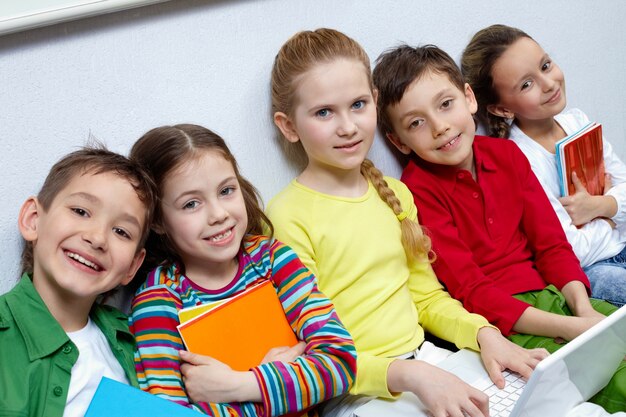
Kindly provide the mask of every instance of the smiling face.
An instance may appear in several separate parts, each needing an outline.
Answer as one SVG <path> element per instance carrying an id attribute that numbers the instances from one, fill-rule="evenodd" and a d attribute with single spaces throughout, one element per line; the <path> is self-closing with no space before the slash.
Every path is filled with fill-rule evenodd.
<path id="1" fill-rule="evenodd" d="M 499 116 L 506 117 L 514 117 L 520 126 L 529 121 L 549 119 L 561 112 L 565 108 L 566 102 L 565 85 L 563 73 L 560 69 L 537 43 L 530 38 L 522 37 L 510 45 L 507 49 L 495 63 L 492 70 L 493 85 L 500 99 L 499 104 L 487 106 L 489 111 Z"/>
<path id="2" fill-rule="evenodd" d="M 248 226 L 247 214 L 243 195 L 232 164 L 218 151 L 202 150 L 195 159 L 183 164 L 167 175 L 162 188 L 162 199 L 161 206 L 163 218 L 163 232 L 167 233 L 185 266 L 186 275 L 199 284 L 207 288 L 221 287 L 232 279 L 237 267 L 237 255 Z"/>
<path id="3" fill-rule="evenodd" d="M 402 152 L 408 155 L 412 150 L 423 160 L 436 164 L 445 165 L 473 171 L 473 156 L 472 145 L 475 133 L 475 125 L 472 115 L 478 108 L 472 89 L 466 83 L 464 91 L 455 86 L 446 75 L 429 71 L 409 85 L 401 99 L 397 104 L 388 107 L 387 112 L 394 131 L 388 134 L 388 138 Z"/>
<path id="4" fill-rule="evenodd" d="M 366 68 L 357 60 L 340 58 L 327 63 L 319 64 L 300 76 L 296 83 L 296 103 L 292 117 L 279 112 L 275 116 L 275 121 L 287 139 L 292 142 L 301 141 L 308 158 L 307 172 L 311 173 L 325 171 L 345 171 L 358 170 L 373 142 L 376 125 L 376 105 Z"/>
<path id="5" fill-rule="evenodd" d="M 146 210 L 132 186 L 127 180 L 111 172 L 96 174 L 84 173 L 73 178 L 55 197 L 46 211 L 35 197 L 27 200 L 20 213 L 20 229 L 25 239 L 33 243 L 34 266 L 33 271 L 33 282 L 40 295 L 48 303 L 75 302 L 90 306 L 97 296 L 131 280 L 144 258 L 145 250 L 138 248 L 146 220 Z"/>

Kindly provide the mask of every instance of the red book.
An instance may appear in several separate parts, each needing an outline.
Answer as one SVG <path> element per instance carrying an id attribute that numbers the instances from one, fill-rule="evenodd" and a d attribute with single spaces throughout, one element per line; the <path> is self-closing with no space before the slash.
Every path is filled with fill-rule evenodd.
<path id="1" fill-rule="evenodd" d="M 578 131 L 556 143 L 556 156 L 561 196 L 567 196 L 575 193 L 575 187 L 572 180 L 572 173 L 575 172 L 579 179 L 591 195 L 604 195 L 605 171 L 603 156 L 602 128 L 600 124 L 590 123 Z"/>

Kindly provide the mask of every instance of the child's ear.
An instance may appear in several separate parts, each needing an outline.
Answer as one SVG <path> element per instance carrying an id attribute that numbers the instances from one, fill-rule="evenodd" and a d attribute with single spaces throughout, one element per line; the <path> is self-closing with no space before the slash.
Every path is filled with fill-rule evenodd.
<path id="1" fill-rule="evenodd" d="M 478 108 L 477 99 L 476 101 L 475 95 L 471 87 L 468 83 L 465 83 L 464 94 L 471 114 L 475 114 L 477 112 Z"/>
<path id="2" fill-rule="evenodd" d="M 142 248 L 135 256 L 128 271 L 126 276 L 121 280 L 120 285 L 124 286 L 128 284 L 132 280 L 143 261 L 145 257 L 146 253 L 145 249 Z"/>
<path id="3" fill-rule="evenodd" d="M 36 197 L 30 197 L 22 204 L 18 217 L 18 226 L 21 234 L 26 241 L 30 242 L 34 242 L 37 240 L 38 234 L 37 230 L 38 222 L 42 209 Z"/>
<path id="4" fill-rule="evenodd" d="M 400 152 L 408 156 L 411 152 L 411 148 L 404 144 L 402 142 L 394 133 L 388 133 L 387 132 L 386 137 Z"/>
<path id="5" fill-rule="evenodd" d="M 280 112 L 276 112 L 274 115 L 274 122 L 279 129 L 287 140 L 292 143 L 295 143 L 299 141 L 299 137 L 296 130 L 295 125 L 291 119 L 284 113 Z"/>
<path id="6" fill-rule="evenodd" d="M 505 107 L 501 105 L 493 105 L 493 104 L 487 106 L 487 111 L 493 115 L 507 119 L 513 119 L 514 117 L 514 113 Z"/>

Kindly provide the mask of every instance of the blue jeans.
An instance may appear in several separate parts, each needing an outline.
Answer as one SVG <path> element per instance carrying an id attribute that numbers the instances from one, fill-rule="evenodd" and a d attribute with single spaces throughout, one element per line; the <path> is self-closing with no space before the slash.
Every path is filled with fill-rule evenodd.
<path id="1" fill-rule="evenodd" d="M 605 300 L 619 307 L 623 306 L 626 302 L 626 247 L 621 252 L 614 257 L 597 262 L 583 269 L 590 280 L 593 298 Z"/>

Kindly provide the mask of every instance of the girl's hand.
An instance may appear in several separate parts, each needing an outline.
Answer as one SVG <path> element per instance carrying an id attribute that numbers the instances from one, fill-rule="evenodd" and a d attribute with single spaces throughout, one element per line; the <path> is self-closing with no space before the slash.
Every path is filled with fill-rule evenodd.
<path id="1" fill-rule="evenodd" d="M 533 370 L 540 361 L 550 354 L 543 348 L 531 349 L 526 349 L 516 345 L 501 335 L 499 331 L 490 327 L 484 327 L 479 330 L 477 338 L 479 344 L 481 348 L 481 358 L 490 378 L 499 389 L 503 389 L 506 384 L 502 375 L 502 371 L 508 369 L 521 375 L 524 379 L 528 380 Z"/>
<path id="2" fill-rule="evenodd" d="M 572 178 L 575 188 L 575 193 L 569 196 L 559 198 L 559 201 L 568 213 L 574 225 L 581 226 L 596 218 L 601 217 L 612 218 L 617 211 L 617 204 L 615 198 L 609 195 L 597 196 L 593 196 L 588 193 L 585 187 L 573 171 Z M 605 182 L 605 192 L 608 190 Z M 610 188 L 610 180 L 608 184 Z"/>
<path id="3" fill-rule="evenodd" d="M 305 342 L 301 341 L 292 347 L 285 346 L 273 348 L 268 351 L 262 360 L 261 364 L 277 361 L 284 362 L 293 362 L 298 357 L 304 354 L 306 346 Z"/>
<path id="4" fill-rule="evenodd" d="M 465 383 L 455 375 L 420 360 L 394 360 L 388 368 L 388 385 L 391 392 L 413 392 L 421 401 L 433 417 L 489 417 L 489 399 L 487 395 Z"/>
<path id="5" fill-rule="evenodd" d="M 229 366 L 213 358 L 184 351 L 178 351 L 183 362 L 180 368 L 187 396 L 195 402 L 239 402 L 254 401 L 258 402 L 262 400 L 261 392 L 253 372 L 240 372 L 232 370 Z"/>

